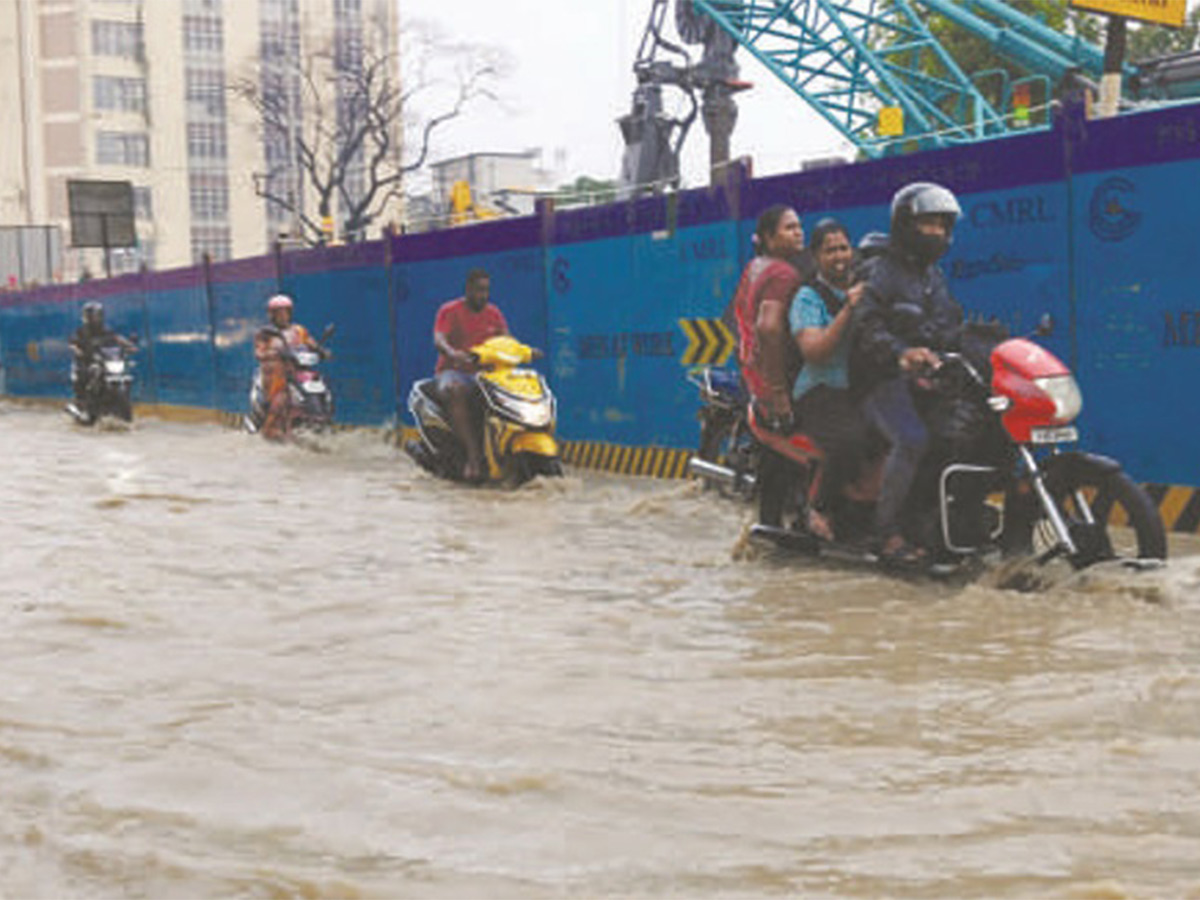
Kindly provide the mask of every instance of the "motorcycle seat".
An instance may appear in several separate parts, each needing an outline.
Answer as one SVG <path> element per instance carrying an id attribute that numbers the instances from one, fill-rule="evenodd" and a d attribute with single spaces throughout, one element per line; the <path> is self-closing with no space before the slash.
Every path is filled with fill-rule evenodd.
<path id="1" fill-rule="evenodd" d="M 801 431 L 796 431 L 786 434 L 770 430 L 758 422 L 752 405 L 747 412 L 747 420 L 753 434 L 758 441 L 781 455 L 805 466 L 823 459 L 823 454 L 810 437 Z"/>

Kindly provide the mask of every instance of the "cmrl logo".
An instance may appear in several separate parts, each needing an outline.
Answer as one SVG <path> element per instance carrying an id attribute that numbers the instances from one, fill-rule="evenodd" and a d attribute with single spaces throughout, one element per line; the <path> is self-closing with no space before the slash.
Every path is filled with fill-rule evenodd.
<path id="1" fill-rule="evenodd" d="M 1128 179 L 1121 177 L 1111 177 L 1100 183 L 1093 192 L 1089 207 L 1089 227 L 1093 234 L 1102 241 L 1115 242 L 1128 238 L 1141 225 L 1142 213 L 1132 209 L 1131 201 L 1136 192 L 1136 186 Z"/>

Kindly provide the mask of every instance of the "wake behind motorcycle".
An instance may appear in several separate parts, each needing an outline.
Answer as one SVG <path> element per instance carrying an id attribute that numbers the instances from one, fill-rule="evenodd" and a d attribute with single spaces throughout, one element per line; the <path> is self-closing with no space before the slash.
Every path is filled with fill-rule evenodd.
<path id="1" fill-rule="evenodd" d="M 329 355 L 326 345 L 336 329 L 331 323 L 323 330 L 314 347 L 302 346 L 286 346 L 283 359 L 286 367 L 292 431 L 325 432 L 333 425 L 334 405 L 333 394 L 319 368 Z M 261 369 L 255 369 L 249 396 L 250 411 L 243 417 L 243 428 L 251 434 L 258 433 L 266 419 L 267 401 L 263 387 Z M 282 336 L 277 330 L 269 327 L 263 330 Z"/>
<path id="2" fill-rule="evenodd" d="M 929 564 L 938 572 L 954 571 L 967 561 L 997 551 L 1008 557 L 1033 555 L 1040 564 L 1061 558 L 1077 569 L 1114 559 L 1141 566 L 1167 557 L 1166 531 L 1153 500 L 1110 458 L 1063 447 L 1079 440 L 1074 422 L 1082 410 L 1082 397 L 1074 376 L 1059 359 L 1029 339 L 1017 338 L 996 342 L 982 365 L 962 353 L 942 354 L 942 365 L 932 374 L 919 402 L 930 429 L 931 445 L 908 499 L 906 537 L 930 550 Z M 833 516 L 837 541 L 823 542 L 807 530 L 805 514 L 820 466 L 821 452 L 804 434 L 777 436 L 759 427 L 751 410 L 748 421 L 758 440 L 793 463 L 799 474 L 794 496 L 787 498 L 792 521 L 782 528 L 756 525 L 753 533 L 786 548 L 810 554 L 879 562 L 867 539 L 874 502 L 848 488 Z"/>
<path id="3" fill-rule="evenodd" d="M 84 366 L 84 383 L 81 397 L 67 404 L 66 411 L 80 424 L 89 426 L 95 424 L 101 417 L 111 416 L 127 423 L 132 422 L 132 389 L 134 361 L 129 357 L 134 341 L 126 343 L 117 338 L 94 349 L 89 360 L 76 360 L 72 366 Z"/>
<path id="4" fill-rule="evenodd" d="M 484 400 L 483 421 L 483 445 L 488 482 L 520 485 L 537 476 L 561 476 L 563 471 L 558 444 L 554 436 L 557 403 L 543 376 L 524 365 L 541 356 L 540 352 L 504 334 L 490 339 L 471 349 L 481 368 L 474 376 Z M 440 477 L 460 481 L 465 452 L 453 429 L 436 387 L 436 379 L 417 380 L 408 396 L 408 409 L 417 427 L 419 439 L 406 442 L 404 449 L 421 467 Z"/>

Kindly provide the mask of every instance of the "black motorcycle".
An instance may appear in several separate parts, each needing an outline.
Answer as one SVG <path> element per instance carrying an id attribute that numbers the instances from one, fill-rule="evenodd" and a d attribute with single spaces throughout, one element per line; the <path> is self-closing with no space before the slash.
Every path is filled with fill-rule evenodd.
<path id="1" fill-rule="evenodd" d="M 749 429 L 746 417 L 748 396 L 738 371 L 711 366 L 701 366 L 689 371 L 688 380 L 697 387 L 701 404 L 697 414 L 700 424 L 700 435 L 696 453 L 689 461 L 689 473 L 727 494 L 747 499 L 755 495 L 755 475 L 758 463 L 759 446 Z"/>
<path id="2" fill-rule="evenodd" d="M 136 338 L 127 342 L 120 339 L 114 339 L 95 348 L 88 359 L 75 359 L 73 366 L 82 367 L 83 385 L 81 395 L 67 405 L 66 410 L 80 424 L 89 426 L 94 424 L 103 416 L 111 416 L 127 423 L 132 421 L 132 390 L 134 362 L 130 357 Z M 73 373 L 74 381 L 78 373 Z"/>
<path id="3" fill-rule="evenodd" d="M 1148 567 L 1166 558 L 1168 548 L 1163 522 L 1152 499 L 1113 459 L 1066 447 L 1080 439 L 1074 421 L 1082 409 L 1082 395 L 1069 369 L 1051 353 L 1025 338 L 997 340 L 984 328 L 974 339 L 965 339 L 963 352 L 941 354 L 941 367 L 919 376 L 913 389 L 932 441 L 910 492 L 904 516 L 908 540 L 928 549 L 927 563 L 935 572 L 949 573 L 992 552 L 1010 557 L 1033 556 L 1041 564 L 1061 557 L 1078 570 L 1106 560 Z M 870 535 L 875 498 L 862 490 L 864 484 L 879 483 L 868 476 L 847 487 L 831 515 L 837 540 L 825 542 L 807 530 L 807 513 L 821 454 L 804 433 L 781 436 L 759 427 L 751 409 L 747 422 L 756 439 L 794 463 L 796 477 L 785 501 L 785 527 L 755 526 L 754 533 L 785 548 L 808 554 L 879 563 Z M 884 458 L 880 452 L 870 465 L 881 467 Z"/>

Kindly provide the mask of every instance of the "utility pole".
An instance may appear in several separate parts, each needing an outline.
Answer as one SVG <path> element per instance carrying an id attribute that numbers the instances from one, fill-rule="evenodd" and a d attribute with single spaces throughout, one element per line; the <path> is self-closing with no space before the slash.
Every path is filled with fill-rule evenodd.
<path id="1" fill-rule="evenodd" d="M 1123 71 L 1126 52 L 1127 36 L 1126 17 L 1114 14 L 1109 16 L 1107 28 L 1103 72 L 1100 85 L 1100 92 L 1096 112 L 1098 118 L 1107 118 L 1117 114 L 1121 98 Z"/>

